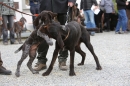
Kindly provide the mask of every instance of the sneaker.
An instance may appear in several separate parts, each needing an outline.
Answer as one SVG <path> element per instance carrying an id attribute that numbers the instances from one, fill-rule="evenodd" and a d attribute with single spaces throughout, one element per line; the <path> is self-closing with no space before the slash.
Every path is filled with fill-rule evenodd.
<path id="1" fill-rule="evenodd" d="M 42 63 L 38 64 L 38 66 L 34 69 L 35 71 L 39 71 L 43 70 L 47 68 L 46 64 L 40 64 Z"/>
<path id="2" fill-rule="evenodd" d="M 120 34 L 120 32 L 115 32 L 115 34 Z"/>
<path id="3" fill-rule="evenodd" d="M 19 44 L 16 42 L 10 42 L 10 44 Z"/>
<path id="4" fill-rule="evenodd" d="M 66 62 L 59 62 L 59 69 L 65 71 L 68 69 L 66 65 Z"/>
<path id="5" fill-rule="evenodd" d="M 8 42 L 3 42 L 4 45 L 8 45 Z"/>
<path id="6" fill-rule="evenodd" d="M 95 32 L 91 32 L 91 36 L 94 36 L 95 34 Z"/>

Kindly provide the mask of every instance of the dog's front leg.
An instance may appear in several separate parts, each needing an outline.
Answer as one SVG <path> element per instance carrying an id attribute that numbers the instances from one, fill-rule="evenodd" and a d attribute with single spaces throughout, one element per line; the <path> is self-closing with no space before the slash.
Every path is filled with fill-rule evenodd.
<path id="1" fill-rule="evenodd" d="M 53 68 L 53 66 L 55 62 L 58 55 L 59 49 L 55 49 L 53 53 L 53 57 L 50 65 L 46 72 L 45 72 L 41 75 L 45 76 L 49 75 Z"/>
<path id="2" fill-rule="evenodd" d="M 69 75 L 72 76 L 76 75 L 74 71 L 74 58 L 75 54 L 75 50 L 74 47 L 71 51 L 70 49 L 70 70 Z"/>

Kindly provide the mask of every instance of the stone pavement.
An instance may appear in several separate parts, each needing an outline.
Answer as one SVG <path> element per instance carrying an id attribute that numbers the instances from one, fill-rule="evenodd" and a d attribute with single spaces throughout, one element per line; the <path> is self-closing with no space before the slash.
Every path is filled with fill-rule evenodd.
<path id="1" fill-rule="evenodd" d="M 67 71 L 63 71 L 59 70 L 58 65 L 58 61 L 56 60 L 54 67 L 52 71 L 49 76 L 42 76 L 42 73 L 46 71 L 44 70 L 39 72 L 39 74 L 32 74 L 27 67 L 26 63 L 27 65 L 28 58 L 24 61 L 21 67 L 21 76 L 16 78 L 15 73 L 17 63 L 21 56 L 22 52 L 21 51 L 15 55 L 14 51 L 18 49 L 21 45 L 22 44 L 10 45 L 4 46 L 0 40 L 0 48 L 1 54 L 4 64 L 3 64 L 6 68 L 11 70 L 13 74 L 8 76 L 0 75 L 0 86 L 130 86 L 130 33 L 126 34 L 115 34 L 114 31 L 110 31 L 112 32 L 95 33 L 97 34 L 95 36 L 91 36 L 91 42 L 94 48 L 94 50 L 99 59 L 101 65 L 103 69 L 100 71 L 95 70 L 96 67 L 94 59 L 90 52 L 88 50 L 82 42 L 81 46 L 82 50 L 86 52 L 86 57 L 85 64 L 82 66 L 77 66 L 77 64 L 81 61 L 81 57 L 79 54 L 75 53 L 75 60 L 74 65 L 76 76 L 71 77 L 70 75 L 69 77 L 69 68 Z M 51 61 L 54 48 L 54 44 L 53 46 L 50 46 L 47 56 L 48 60 L 47 65 L 48 67 Z M 36 58 L 33 64 L 33 68 L 37 60 L 37 59 Z M 67 64 L 69 67 L 69 59 L 68 57 Z M 23 42 L 26 39 L 22 39 Z M 52 41 L 55 42 L 55 40 Z"/>

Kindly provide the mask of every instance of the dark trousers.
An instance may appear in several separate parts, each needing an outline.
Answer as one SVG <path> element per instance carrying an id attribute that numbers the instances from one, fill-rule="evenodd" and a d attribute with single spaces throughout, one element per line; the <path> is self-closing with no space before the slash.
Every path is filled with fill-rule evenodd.
<path id="1" fill-rule="evenodd" d="M 8 42 L 8 28 L 10 32 L 10 42 L 13 43 L 15 42 L 15 35 L 13 26 L 14 24 L 14 16 L 12 15 L 4 15 L 2 16 L 3 20 L 3 32 L 2 30 L 3 34 L 3 42 Z M 7 23 L 8 21 L 8 25 Z"/>
<path id="2" fill-rule="evenodd" d="M 46 64 L 47 58 L 46 57 L 49 47 L 49 45 L 45 42 L 43 42 L 39 45 L 38 50 L 38 58 L 37 56 L 38 62 L 45 64 Z M 66 59 L 68 56 L 68 50 L 64 49 L 66 50 L 60 51 L 59 56 L 58 55 L 59 62 L 64 61 L 66 61 Z M 58 21 L 62 24 L 60 25 L 65 25 L 66 21 L 66 14 L 62 13 L 63 14 L 58 14 L 57 17 Z"/>
<path id="3" fill-rule="evenodd" d="M 104 22 L 106 22 L 106 30 L 109 31 L 110 31 L 110 21 L 112 13 L 105 13 L 104 15 L 105 19 Z"/>
<path id="4" fill-rule="evenodd" d="M 30 12 L 34 15 L 35 14 L 39 14 L 39 5 L 33 5 L 35 6 L 30 6 Z M 32 16 L 32 23 L 34 21 L 36 17 L 34 16 Z M 33 26 L 35 30 L 35 26 L 33 24 Z"/>
<path id="5" fill-rule="evenodd" d="M 0 54 L 0 68 L 2 66 L 3 62 L 1 58 L 1 52 Z"/>

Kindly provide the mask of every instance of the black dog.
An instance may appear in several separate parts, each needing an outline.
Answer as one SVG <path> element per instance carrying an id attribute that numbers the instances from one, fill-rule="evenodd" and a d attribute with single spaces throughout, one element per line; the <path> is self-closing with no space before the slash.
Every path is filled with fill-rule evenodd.
<path id="1" fill-rule="evenodd" d="M 70 71 L 69 75 L 72 76 L 76 75 L 75 74 L 74 69 L 74 59 L 75 51 L 79 53 L 82 57 L 82 61 L 77 65 L 84 65 L 84 62 L 86 54 L 81 50 L 80 46 L 81 42 L 85 43 L 86 46 L 90 51 L 94 57 L 94 58 L 96 62 L 97 68 L 95 69 L 100 70 L 102 69 L 98 60 L 98 58 L 94 52 L 93 48 L 90 42 L 90 36 L 86 29 L 81 25 L 77 22 L 75 21 L 69 22 L 63 29 L 59 23 L 55 22 L 54 22 L 50 19 L 48 20 L 51 22 L 47 23 L 41 27 L 40 27 L 38 31 L 38 35 L 42 37 L 42 33 L 43 33 L 47 34 L 50 38 L 54 38 L 56 40 L 56 44 L 51 63 L 49 67 L 45 73 L 43 73 L 43 76 L 45 76 L 49 75 L 53 68 L 53 66 L 56 60 L 59 50 L 62 49 L 66 48 L 67 49 L 70 51 Z M 38 21 L 41 20 L 46 20 L 44 19 L 43 19 L 45 14 L 51 15 L 49 14 L 53 15 L 53 13 L 47 14 L 50 12 L 44 11 L 35 19 L 34 24 L 35 25 L 37 26 L 38 25 Z"/>

